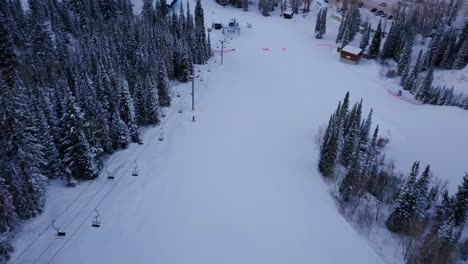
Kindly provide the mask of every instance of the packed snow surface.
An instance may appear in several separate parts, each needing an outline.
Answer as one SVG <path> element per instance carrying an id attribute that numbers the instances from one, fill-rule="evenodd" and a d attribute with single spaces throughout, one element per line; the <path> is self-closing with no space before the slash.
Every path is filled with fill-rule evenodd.
<path id="1" fill-rule="evenodd" d="M 466 168 L 468 124 L 468 112 L 454 107 L 418 106 L 396 98 L 387 92 L 384 81 L 378 78 L 379 66 L 365 59 L 358 65 L 347 65 L 339 62 L 334 43 L 338 23 L 329 20 L 325 39 L 315 40 L 313 32 L 315 13 L 305 18 L 298 16 L 289 21 L 276 17 L 263 18 L 253 6 L 248 13 L 229 7 L 224 8 L 208 0 L 204 2 L 206 22 L 238 20 L 242 29 L 240 34 L 227 39 L 225 48 L 233 51 L 224 54 L 224 64 L 220 65 L 220 53 L 200 69 L 200 78 L 196 80 L 196 112 L 191 111 L 190 82 L 177 87 L 183 96 L 175 99 L 164 121 L 164 141 L 158 141 L 159 127 L 144 130 L 144 145 L 134 145 L 109 159 L 108 170 L 116 179 L 107 181 L 105 172 L 96 181 L 84 183 L 72 190 L 52 185 L 45 214 L 24 223 L 15 240 L 14 263 L 92 263 L 225 264 L 344 263 L 378 264 L 383 262 L 371 245 L 353 229 L 339 213 L 317 168 L 318 153 L 314 140 L 316 133 L 349 89 L 352 102 L 364 98 L 365 114 L 374 107 L 374 124 L 379 123 L 383 134 L 392 139 L 386 156 L 395 160 L 399 170 L 407 171 L 415 160 L 431 164 L 435 174 L 450 180 L 451 191 L 459 184 Z M 54 230 L 48 226 L 54 218 L 59 229 L 68 233 L 63 239 L 57 239 Z M 218 41 L 222 36 L 220 31 L 212 30 L 212 49 L 221 50 Z M 96 207 L 100 216 L 101 228 L 91 226 Z M 139 169 L 137 178 L 130 175 L 136 161 Z M 179 101 L 184 113 L 178 113 Z M 191 122 L 194 114 L 197 122 Z"/>

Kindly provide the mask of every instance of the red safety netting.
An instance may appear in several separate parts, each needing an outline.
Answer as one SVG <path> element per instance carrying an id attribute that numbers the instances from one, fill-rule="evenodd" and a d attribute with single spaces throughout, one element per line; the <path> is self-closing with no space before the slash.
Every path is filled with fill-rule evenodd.
<path id="1" fill-rule="evenodd" d="M 399 99 L 415 105 L 422 105 L 424 104 L 412 98 L 405 97 L 402 95 L 400 95 L 396 92 L 392 91 L 388 89 L 386 89 L 388 93 L 395 97 L 397 97 Z"/>

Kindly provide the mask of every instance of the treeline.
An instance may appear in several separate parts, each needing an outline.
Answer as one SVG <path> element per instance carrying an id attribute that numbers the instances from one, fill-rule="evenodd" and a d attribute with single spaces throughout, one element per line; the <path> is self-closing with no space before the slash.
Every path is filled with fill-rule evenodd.
<path id="1" fill-rule="evenodd" d="M 367 230 L 371 228 L 376 221 L 391 232 L 399 234 L 404 242 L 403 253 L 407 264 L 437 264 L 454 263 L 457 257 L 468 258 L 468 240 L 459 241 L 466 221 L 468 209 L 468 173 L 464 178 L 455 195 L 451 197 L 440 182 L 436 181 L 430 171 L 428 164 L 420 174 L 420 162 L 414 163 L 408 176 L 404 177 L 397 177 L 394 173 L 394 166 L 385 162 L 385 155 L 382 150 L 389 141 L 383 137 L 379 136 L 379 126 L 374 127 L 372 135 L 372 109 L 366 118 L 362 118 L 362 100 L 349 109 L 349 93 L 347 93 L 343 101 L 339 103 L 337 108 L 330 118 L 327 127 L 319 136 L 320 153 L 318 166 L 319 170 L 325 178 L 337 183 L 335 194 L 342 207 L 343 212 L 349 214 L 351 219 Z M 378 222 L 380 214 L 385 219 L 382 223 Z M 377 205 L 372 208 L 371 204 Z"/>
<path id="2" fill-rule="evenodd" d="M 371 59 L 378 59 L 382 64 L 387 60 L 394 60 L 397 64 L 396 71 L 390 71 L 389 77 L 400 76 L 402 88 L 413 94 L 415 98 L 425 104 L 442 105 L 450 105 L 468 109 L 468 97 L 461 94 L 454 94 L 453 89 L 443 86 L 433 87 L 433 73 L 435 69 L 463 69 L 468 63 L 468 22 L 466 22 L 464 28 L 459 30 L 454 27 L 453 23 L 460 9 L 461 1 L 453 1 L 449 3 L 439 2 L 430 7 L 425 4 L 413 9 L 400 8 L 395 15 L 395 18 L 387 35 L 383 32 L 381 20 L 374 31 L 369 23 L 362 23 L 358 6 L 353 6 L 345 13 L 335 41 L 343 47 L 352 42 L 358 32 L 362 33 L 360 48 L 366 51 L 367 57 Z M 430 38 L 429 48 L 424 52 L 421 48 L 417 61 L 412 61 L 412 56 L 417 36 L 423 39 Z"/>
<path id="3" fill-rule="evenodd" d="M 25 219 L 39 215 L 43 211 L 45 190 L 48 178 L 66 178 L 69 185 L 74 185 L 77 180 L 93 179 L 97 176 L 105 157 L 118 150 L 126 148 L 130 143 L 142 141 L 138 126 L 159 124 L 161 108 L 171 105 L 169 79 L 186 82 L 192 73 L 194 64 L 204 64 L 210 55 L 209 37 L 205 33 L 203 10 L 200 1 L 196 1 L 195 14 L 191 13 L 188 4 L 186 12 L 181 5 L 179 14 L 169 10 L 165 0 L 158 0 L 154 8 L 152 0 L 144 0 L 142 14 L 134 15 L 131 0 L 29 0 L 29 11 L 24 11 L 19 0 L 1 0 L 0 5 L 0 128 L 0 229 L 0 233 L 11 230 L 19 219 Z M 6 255 L 10 247 L 2 245 L 0 240 L 0 254 Z"/>

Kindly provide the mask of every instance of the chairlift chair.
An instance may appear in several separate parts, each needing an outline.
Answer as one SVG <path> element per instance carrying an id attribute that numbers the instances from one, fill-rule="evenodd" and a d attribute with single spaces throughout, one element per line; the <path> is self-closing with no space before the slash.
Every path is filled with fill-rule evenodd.
<path id="1" fill-rule="evenodd" d="M 138 143 L 137 141 L 138 145 L 143 145 L 143 140 L 140 138 L 138 138 Z"/>
<path id="2" fill-rule="evenodd" d="M 164 117 L 162 118 L 166 117 L 166 115 L 165 111 L 161 111 L 161 117 Z"/>
<path id="3" fill-rule="evenodd" d="M 94 227 L 99 228 L 101 224 L 101 221 L 99 219 L 99 214 L 97 210 L 98 209 L 93 210 L 97 213 L 96 214 L 93 218 L 92 227 Z"/>
<path id="4" fill-rule="evenodd" d="M 182 107 L 182 105 L 180 105 L 179 108 L 178 113 L 182 113 L 183 112 Z"/>
<path id="5" fill-rule="evenodd" d="M 57 233 L 56 234 L 57 237 L 62 238 L 66 236 L 66 232 L 62 231 L 59 230 L 59 227 L 56 227 L 55 224 L 55 220 L 53 220 L 53 222 L 52 226 L 54 230 L 56 230 Z"/>
<path id="6" fill-rule="evenodd" d="M 113 180 L 114 179 L 116 178 L 110 174 L 110 173 L 107 169 L 107 167 L 105 167 L 105 171 L 107 175 L 107 179 Z"/>
<path id="7" fill-rule="evenodd" d="M 164 141 L 164 137 L 163 132 L 161 129 L 158 139 L 160 141 Z"/>
<path id="8" fill-rule="evenodd" d="M 135 162 L 135 165 L 132 170 L 132 176 L 138 176 L 139 173 L 138 166 Z"/>

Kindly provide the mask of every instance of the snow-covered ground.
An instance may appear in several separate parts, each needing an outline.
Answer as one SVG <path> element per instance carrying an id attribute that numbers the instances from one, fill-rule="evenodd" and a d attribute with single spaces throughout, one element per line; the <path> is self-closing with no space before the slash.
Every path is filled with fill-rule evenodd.
<path id="1" fill-rule="evenodd" d="M 422 106 L 409 103 L 391 95 L 386 88 L 389 82 L 379 77 L 380 65 L 364 60 L 360 65 L 347 65 L 339 62 L 335 49 L 320 44 L 334 44 L 338 23 L 329 19 L 325 40 L 315 40 L 313 33 L 315 14 L 306 17 L 296 16 L 291 21 L 276 17 L 265 18 L 259 15 L 254 7 L 248 12 L 218 5 L 210 0 L 204 3 L 206 24 L 214 20 L 226 22 L 235 16 L 241 23 L 241 34 L 228 39 L 226 49 L 236 49 L 224 55 L 224 64 L 220 65 L 219 55 L 199 70 L 203 80 L 196 80 L 196 112 L 190 110 L 190 84 L 183 84 L 177 88 L 184 96 L 176 99 L 164 122 L 165 141 L 158 141 L 159 127 L 144 130 L 144 146 L 137 145 L 116 154 L 110 159 L 108 169 L 116 178 L 113 182 L 106 179 L 105 172 L 97 181 L 83 183 L 74 190 L 52 185 L 45 214 L 25 223 L 16 237 L 12 263 L 157 263 L 161 264 L 260 263 L 399 263 L 382 250 L 369 243 L 351 227 L 338 212 L 317 169 L 317 153 L 314 136 L 349 89 L 352 101 L 364 99 L 365 112 L 374 107 L 374 124 L 379 122 L 382 133 L 392 139 L 386 156 L 395 160 L 399 170 L 407 171 L 415 160 L 431 165 L 435 174 L 450 181 L 449 188 L 453 192 L 467 169 L 468 145 L 466 138 L 468 131 L 468 112 L 454 107 Z M 57 225 L 68 234 L 62 239 L 56 238 L 54 229 L 48 227 L 53 219 L 57 219 Z M 101 228 L 91 227 L 95 207 L 100 214 Z M 218 50 L 219 31 L 212 31 L 213 49 Z M 135 161 L 139 166 L 139 177 L 130 176 Z M 178 114 L 179 99 L 185 112 Z M 191 121 L 193 114 L 198 121 Z"/>
<path id="2" fill-rule="evenodd" d="M 439 70 L 434 72 L 434 83 L 433 81 L 434 86 L 442 86 L 446 85 L 448 89 L 449 88 L 453 87 L 455 93 L 462 93 L 468 96 L 468 65 L 464 69 L 458 70 Z"/>

